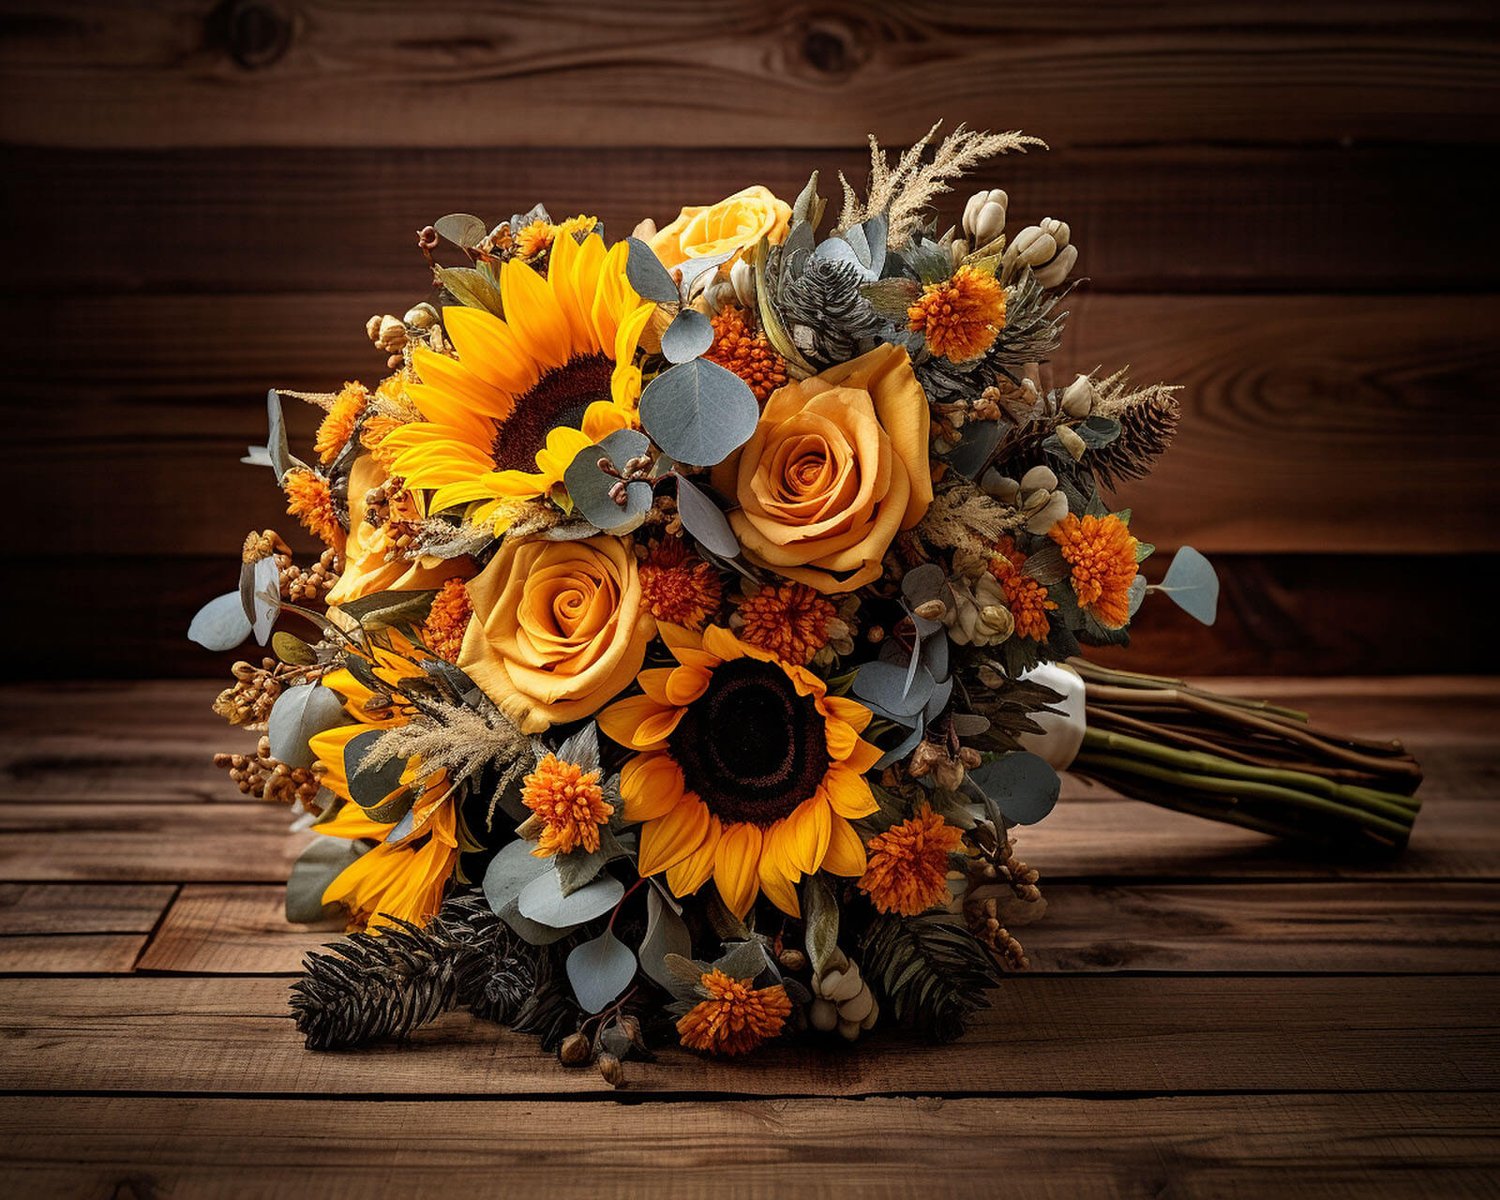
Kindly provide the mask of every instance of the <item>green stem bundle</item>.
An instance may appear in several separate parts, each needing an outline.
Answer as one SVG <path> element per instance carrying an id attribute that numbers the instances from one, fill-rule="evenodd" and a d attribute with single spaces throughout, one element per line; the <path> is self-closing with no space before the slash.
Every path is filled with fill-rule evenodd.
<path id="1" fill-rule="evenodd" d="M 1374 741 L 1330 733 L 1311 725 L 1305 713 L 1264 702 L 1222 695 L 1177 680 L 1113 670 L 1073 658 L 1068 664 L 1084 679 L 1087 731 L 1071 770 L 1140 800 L 1281 837 L 1343 848 L 1400 849 L 1408 840 L 1421 803 L 1413 794 L 1422 779 L 1421 768 L 1399 743 Z"/>

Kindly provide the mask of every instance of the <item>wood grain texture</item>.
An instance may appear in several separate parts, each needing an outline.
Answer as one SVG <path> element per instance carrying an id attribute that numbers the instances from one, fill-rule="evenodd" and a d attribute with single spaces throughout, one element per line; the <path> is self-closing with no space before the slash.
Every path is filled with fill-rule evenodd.
<path id="1" fill-rule="evenodd" d="M 1048 885 L 1046 912 L 1037 924 L 1011 929 L 1025 944 L 1033 972 L 1206 972 L 1213 971 L 1426 973 L 1436 971 L 1500 973 L 1500 895 L 1492 884 L 1367 881 L 1353 883 Z M 337 933 L 285 922 L 282 886 L 186 885 L 137 964 L 138 970 L 182 974 L 255 974 L 296 972 L 307 952 L 325 946 Z"/>
<path id="2" fill-rule="evenodd" d="M 1477 1090 L 1500 1088 L 1500 977 L 1382 977 L 1377 988 L 1366 978 L 1015 976 L 961 1042 L 938 1047 L 889 1034 L 817 1056 L 792 1042 L 770 1043 L 742 1062 L 697 1059 L 680 1049 L 666 1048 L 657 1063 L 632 1064 L 632 1095 L 667 1095 L 679 1092 L 746 1095 L 1081 1094 L 1242 1091 Z M 8 1003 L 0 1014 L 0 1091 L 317 1095 L 533 1095 L 596 1092 L 601 1084 L 595 1073 L 563 1071 L 529 1038 L 461 1014 L 449 1014 L 413 1035 L 410 1049 L 392 1045 L 343 1054 L 310 1054 L 303 1049 L 286 1008 L 287 977 L 137 977 L 118 979 L 15 979 L 7 983 Z M 1004 1070 L 975 1072 L 975 1064 L 1004 1062 Z"/>
<path id="3" fill-rule="evenodd" d="M 0 1158 L 17 1187 L 30 1194 L 235 1196 L 312 1193 L 335 1200 L 403 1198 L 429 1190 L 439 1162 L 445 1190 L 485 1195 L 502 1178 L 507 1197 L 556 1197 L 586 1180 L 588 1196 L 628 1200 L 645 1195 L 857 1195 L 874 1200 L 943 1196 L 990 1199 L 998 1187 L 1031 1197 L 1082 1200 L 1171 1196 L 1362 1195 L 1441 1197 L 1489 1194 L 1500 1158 L 1492 1111 L 1484 1096 L 1439 1093 L 1422 1095 L 1204 1097 L 1103 1100 L 1049 1099 L 692 1101 L 629 1107 L 534 1101 L 365 1101 L 360 1109 L 387 1129 L 422 1129 L 421 1138 L 391 1138 L 376 1163 L 363 1139 L 319 1137 L 328 1109 L 317 1101 L 104 1098 L 0 1100 Z M 1003 1156 L 975 1152 L 1002 1132 Z M 729 1145 L 735 1146 L 733 1172 L 724 1163 Z"/>
<path id="4" fill-rule="evenodd" d="M 816 149 L 748 147 L 703 151 L 664 147 L 580 150 L 561 147 L 477 151 L 426 145 L 404 149 L 262 148 L 86 152 L 10 146 L 0 194 L 19 218 L 0 227 L 6 291 L 64 299 L 80 291 L 176 293 L 324 291 L 381 291 L 425 288 L 428 274 L 414 244 L 414 230 L 450 211 L 474 212 L 494 223 L 541 200 L 557 216 L 585 211 L 602 219 L 611 238 L 624 236 L 647 215 L 662 223 L 680 204 L 708 202 L 757 182 L 790 199 L 817 170 L 826 195 L 837 196 L 839 171 L 860 184 L 868 172 L 868 154 L 857 144 Z M 1089 292 L 1492 290 L 1500 235 L 1473 180 L 1476 158 L 1431 145 L 1347 144 L 1336 146 L 1178 145 L 1086 146 L 1001 159 L 979 169 L 939 206 L 952 223 L 969 188 L 1004 186 L 1014 229 L 1050 215 L 1069 221 Z M 1441 196 L 1444 228 L 1463 231 L 1464 253 L 1399 253 L 1422 235 L 1419 217 Z M 81 228 L 109 254 L 70 253 L 54 235 Z M 99 179 L 109 180 L 110 203 L 101 207 L 96 195 Z"/>
<path id="5" fill-rule="evenodd" d="M 679 145 L 858 145 L 872 128 L 893 145 L 916 136 L 941 115 L 973 125 L 1037 130 L 1061 145 L 1256 139 L 1284 143 L 1376 138 L 1454 142 L 1492 138 L 1496 57 L 1493 11 L 1486 5 L 1448 2 L 1436 6 L 1237 3 L 1227 10 L 1183 2 L 1109 7 L 1074 4 L 1032 10 L 975 3 L 829 4 L 774 3 L 583 5 L 562 22 L 535 6 L 466 4 L 416 9 L 377 3 L 262 4 L 266 20 L 225 28 L 204 0 L 148 5 L 68 1 L 9 5 L 9 31 L 0 54 L 0 139 L 70 146 L 319 145 Z"/>
<path id="6" fill-rule="evenodd" d="M 1189 542 L 1206 552 L 1493 552 L 1500 549 L 1500 484 L 1488 469 L 1488 440 L 1473 435 L 1492 421 L 1487 381 L 1500 373 L 1500 350 L 1488 334 L 1500 320 L 1500 297 L 1218 297 L 1084 295 L 1076 302 L 1066 351 L 1054 366 L 1057 380 L 1105 364 L 1130 365 L 1140 383 L 1169 379 L 1183 385 L 1184 416 L 1177 443 L 1150 479 L 1125 488 L 1116 501 L 1134 508 L 1136 529 L 1164 548 Z M 23 350 L 3 404 L 27 411 L 12 476 L 15 487 L 49 498 L 73 554 L 118 554 L 120 527 L 129 528 L 135 554 L 228 554 L 238 547 L 245 528 L 288 523 L 268 471 L 237 464 L 248 443 L 264 440 L 264 390 L 268 383 L 316 391 L 336 389 L 345 378 L 377 377 L 381 363 L 361 331 L 371 312 L 404 311 L 411 295 L 317 294 L 82 298 L 44 313 L 41 345 L 67 339 L 75 322 L 92 333 L 63 360 Z M 1466 519 L 1434 521 L 1423 505 L 1396 503 L 1394 489 L 1400 479 L 1463 480 Z M 40 523 L 17 528 L 15 552 L 58 556 L 55 526 Z M 314 411 L 297 405 L 292 437 L 311 439 Z M 276 331 L 272 357 L 261 331 Z"/>

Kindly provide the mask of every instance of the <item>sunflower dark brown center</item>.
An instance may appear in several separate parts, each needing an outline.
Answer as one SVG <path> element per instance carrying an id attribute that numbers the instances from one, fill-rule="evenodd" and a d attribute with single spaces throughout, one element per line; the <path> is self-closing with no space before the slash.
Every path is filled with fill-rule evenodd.
<path id="1" fill-rule="evenodd" d="M 545 446 L 547 434 L 553 429 L 564 425 L 579 427 L 587 407 L 596 401 L 611 399 L 611 381 L 614 365 L 606 355 L 598 353 L 575 357 L 543 375 L 531 389 L 517 398 L 513 412 L 497 430 L 491 448 L 491 455 L 497 470 L 517 469 L 530 472 L 536 470 L 535 455 Z"/>
<path id="2" fill-rule="evenodd" d="M 825 722 L 812 697 L 800 696 L 788 676 L 777 666 L 747 658 L 728 662 L 715 669 L 709 688 L 689 709 L 669 739 L 671 753 L 682 769 L 687 788 L 697 793 L 712 813 L 727 823 L 751 823 L 765 827 L 784 817 L 815 793 L 829 766 Z"/>

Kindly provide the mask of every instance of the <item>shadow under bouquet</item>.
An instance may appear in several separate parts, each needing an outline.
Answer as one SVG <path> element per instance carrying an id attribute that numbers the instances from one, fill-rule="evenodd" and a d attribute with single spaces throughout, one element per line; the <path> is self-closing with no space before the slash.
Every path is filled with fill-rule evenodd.
<path id="1" fill-rule="evenodd" d="M 288 802 L 309 839 L 287 888 L 290 920 L 341 919 L 350 936 L 308 961 L 291 1003 L 310 1048 L 398 1038 L 454 1007 L 534 1033 L 568 1065 L 592 1064 L 618 1084 L 624 1060 L 665 1044 L 735 1056 L 782 1036 L 857 1038 L 886 1025 L 951 1039 L 1024 952 L 1011 931 L 1042 910 L 1036 874 L 1016 856 L 1015 830 L 1044 818 L 1058 797 L 1069 688 L 1032 673 L 1092 645 L 1124 644 L 1136 607 L 1154 590 L 1211 622 L 1218 584 L 1203 556 L 1184 547 L 1154 588 L 1138 570 L 1152 550 L 1102 491 L 1145 474 L 1172 439 L 1179 413 L 1172 388 L 1131 386 L 1122 372 L 1048 387 L 1044 365 L 1058 344 L 1077 251 L 1066 223 L 1049 218 L 1007 234 L 1007 194 L 979 190 L 949 228 L 932 205 L 980 162 L 1039 142 L 962 129 L 890 159 L 873 140 L 868 186 L 827 207 L 816 174 L 791 204 L 757 186 L 612 243 L 591 216 L 555 220 L 540 206 L 495 224 L 463 213 L 444 217 L 418 235 L 434 290 L 403 315 L 372 316 L 366 332 L 387 361 L 385 378 L 328 395 L 271 392 L 269 443 L 249 457 L 271 469 L 293 515 L 328 547 L 305 567 L 272 529 L 246 537 L 238 587 L 200 611 L 190 636 L 220 651 L 255 637 L 272 655 L 241 664 L 215 707 L 234 724 L 265 730 L 255 754 L 219 756 L 242 790 Z M 310 455 L 295 457 L 282 422 L 283 395 L 325 410 Z M 1124 777 L 1118 761 L 1091 744 L 1095 772 Z"/>

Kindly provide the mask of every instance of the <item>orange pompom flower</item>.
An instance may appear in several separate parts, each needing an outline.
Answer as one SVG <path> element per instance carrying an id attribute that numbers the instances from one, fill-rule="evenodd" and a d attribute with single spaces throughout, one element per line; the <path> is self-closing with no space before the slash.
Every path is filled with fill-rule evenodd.
<path id="1" fill-rule="evenodd" d="M 708 996 L 677 1021 L 680 1043 L 688 1048 L 709 1053 L 731 1055 L 746 1053 L 780 1033 L 791 1010 L 791 1001 L 782 985 L 759 989 L 752 988 L 753 979 L 737 980 L 715 968 L 701 976 L 699 990 Z"/>
<path id="2" fill-rule="evenodd" d="M 922 296 L 908 308 L 908 328 L 923 333 L 930 351 L 956 362 L 972 359 L 988 350 L 1005 324 L 1006 295 L 1004 289 L 992 275 L 964 265 L 949 280 L 925 286 Z"/>
<path id="3" fill-rule="evenodd" d="M 1119 629 L 1129 622 L 1129 590 L 1136 574 L 1138 541 L 1130 534 L 1127 523 L 1115 514 L 1079 517 L 1071 513 L 1053 527 L 1048 536 L 1060 547 L 1063 559 L 1071 566 L 1071 584 L 1081 607 L 1107 628 Z"/>
<path id="4" fill-rule="evenodd" d="M 422 640 L 426 647 L 441 659 L 450 663 L 456 663 L 473 609 L 463 578 L 454 577 L 444 581 L 433 602 L 422 631 Z"/>
<path id="5" fill-rule="evenodd" d="M 600 843 L 599 827 L 613 815 L 614 807 L 604 799 L 600 768 L 588 768 L 549 752 L 523 780 L 522 799 L 540 825 L 538 847 L 531 852 L 537 857 L 567 854 L 580 847 L 590 853 L 598 850 Z"/>
<path id="6" fill-rule="evenodd" d="M 344 531 L 329 481 L 324 476 L 304 468 L 297 468 L 288 472 L 282 481 L 288 500 L 287 512 L 298 519 L 308 530 L 335 549 L 341 549 L 344 541 Z"/>
<path id="7" fill-rule="evenodd" d="M 786 363 L 762 334 L 754 333 L 746 322 L 743 310 L 735 306 L 729 306 L 711 319 L 715 339 L 703 357 L 728 369 L 746 382 L 763 406 L 774 391 L 787 383 Z"/>
<path id="8" fill-rule="evenodd" d="M 315 441 L 315 449 L 319 455 L 320 462 L 325 465 L 331 464 L 351 438 L 356 424 L 369 402 L 369 394 L 363 384 L 356 382 L 346 382 L 342 390 L 334 401 L 320 424 Z"/>
<path id="9" fill-rule="evenodd" d="M 998 553 L 991 561 L 989 570 L 1000 584 L 1013 619 L 1015 636 L 1038 641 L 1045 641 L 1050 633 L 1050 619 L 1047 614 L 1059 607 L 1049 596 L 1045 586 L 1022 572 L 1027 556 L 1020 552 L 1011 538 L 1005 537 L 997 546 Z"/>
<path id="10" fill-rule="evenodd" d="M 946 902 L 949 895 L 947 877 L 949 855 L 960 846 L 962 833 L 923 803 L 914 817 L 869 840 L 868 867 L 857 883 L 879 911 L 910 916 L 919 914 Z"/>
<path id="11" fill-rule="evenodd" d="M 762 587 L 740 601 L 736 615 L 737 634 L 743 641 L 770 652 L 784 661 L 801 666 L 807 665 L 830 639 L 828 625 L 838 615 L 834 605 L 810 587 L 800 583 L 790 582 L 779 585 Z"/>
<path id="12" fill-rule="evenodd" d="M 718 573 L 709 563 L 689 553 L 681 539 L 668 537 L 659 542 L 650 552 L 639 568 L 642 594 L 649 612 L 658 620 L 698 631 L 717 611 L 721 603 L 722 586 Z"/>

